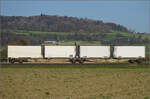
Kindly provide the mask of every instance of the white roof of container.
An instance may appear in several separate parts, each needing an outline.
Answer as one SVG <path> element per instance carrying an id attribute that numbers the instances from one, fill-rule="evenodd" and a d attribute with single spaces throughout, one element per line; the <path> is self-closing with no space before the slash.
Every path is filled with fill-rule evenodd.
<path id="1" fill-rule="evenodd" d="M 11 58 L 27 58 L 25 57 L 29 58 L 27 57 L 34 58 L 42 58 L 41 50 L 41 46 L 8 46 L 8 57 Z"/>
<path id="2" fill-rule="evenodd" d="M 106 58 L 110 57 L 110 46 L 80 46 L 80 57 L 94 58 Z"/>
<path id="3" fill-rule="evenodd" d="M 137 58 L 141 57 L 144 58 L 145 56 L 145 46 L 115 46 L 114 49 L 114 57 L 116 58 L 120 58 L 118 57 L 123 58 Z"/>
<path id="4" fill-rule="evenodd" d="M 70 58 L 68 57 L 73 56 L 74 57 L 76 52 L 75 51 L 75 46 L 45 46 L 45 57 L 48 58 Z"/>

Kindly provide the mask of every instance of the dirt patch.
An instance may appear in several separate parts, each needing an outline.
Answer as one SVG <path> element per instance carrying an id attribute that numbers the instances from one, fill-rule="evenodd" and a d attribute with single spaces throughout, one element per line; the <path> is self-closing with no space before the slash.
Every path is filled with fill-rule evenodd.
<path id="1" fill-rule="evenodd" d="M 123 59 L 117 60 L 119 59 L 86 59 L 88 60 L 84 62 L 86 63 L 90 62 L 88 63 L 125 63 L 126 62 L 127 64 L 128 60 L 129 59 Z"/>
<path id="2" fill-rule="evenodd" d="M 61 59 L 28 59 L 29 62 L 27 63 L 70 63 L 69 59 L 63 59 L 59 58 Z"/>
<path id="3" fill-rule="evenodd" d="M 0 90 L 0 99 L 54 99 L 149 99 L 150 97 L 150 69 L 103 69 L 99 68 L 93 69 L 79 69 L 51 68 L 40 68 L 42 69 L 29 68 L 23 69 L 19 68 L 17 69 L 3 68 L 1 69 L 0 70 Z"/>

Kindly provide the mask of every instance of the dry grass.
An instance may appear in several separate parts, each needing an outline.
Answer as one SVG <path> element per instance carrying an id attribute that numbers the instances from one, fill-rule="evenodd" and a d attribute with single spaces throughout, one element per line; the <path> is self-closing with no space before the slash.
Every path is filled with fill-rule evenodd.
<path id="1" fill-rule="evenodd" d="M 29 62 L 27 63 L 70 63 L 69 60 L 70 59 L 28 59 Z"/>
<path id="2" fill-rule="evenodd" d="M 149 99 L 150 97 L 150 69 L 108 69 L 96 68 L 91 69 L 85 68 L 81 69 L 79 68 L 74 69 L 64 68 L 38 68 L 40 69 L 32 68 L 1 68 L 0 71 L 0 88 L 0 99 Z"/>

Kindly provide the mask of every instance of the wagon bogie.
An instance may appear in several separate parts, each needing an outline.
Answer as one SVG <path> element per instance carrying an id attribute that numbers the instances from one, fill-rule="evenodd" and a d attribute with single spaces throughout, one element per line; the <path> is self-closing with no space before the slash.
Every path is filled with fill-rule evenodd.
<path id="1" fill-rule="evenodd" d="M 15 63 L 19 63 L 28 62 L 28 58 L 10 58 L 8 59 L 10 63 L 14 64 Z"/>

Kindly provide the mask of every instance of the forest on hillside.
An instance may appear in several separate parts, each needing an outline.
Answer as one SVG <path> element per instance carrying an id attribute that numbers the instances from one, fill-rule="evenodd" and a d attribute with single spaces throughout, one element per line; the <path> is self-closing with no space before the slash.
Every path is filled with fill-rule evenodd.
<path id="1" fill-rule="evenodd" d="M 51 32 L 72 32 L 79 31 L 91 33 L 92 32 L 107 33 L 112 31 L 112 30 L 116 31 L 127 32 L 131 32 L 133 31 L 129 30 L 125 27 L 121 25 L 113 23 L 104 23 L 103 21 L 99 20 L 95 20 L 84 18 L 69 17 L 65 16 L 55 16 L 45 15 L 41 14 L 40 16 L 31 16 L 27 17 L 23 16 L 0 16 L 1 22 L 1 28 L 4 29 L 22 30 L 35 31 L 41 31 L 46 32 L 44 31 Z"/>

